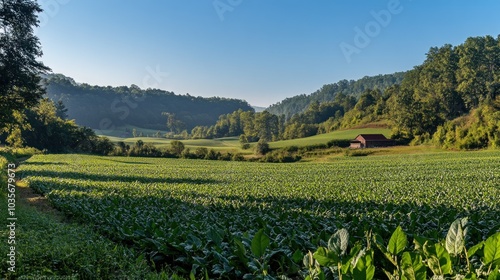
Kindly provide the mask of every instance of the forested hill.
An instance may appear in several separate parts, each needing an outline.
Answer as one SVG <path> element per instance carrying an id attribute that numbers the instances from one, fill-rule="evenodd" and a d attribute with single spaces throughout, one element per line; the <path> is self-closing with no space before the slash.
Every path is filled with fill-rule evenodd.
<path id="1" fill-rule="evenodd" d="M 334 101 L 336 95 L 340 93 L 347 95 L 351 95 L 357 98 L 367 89 L 377 89 L 382 90 L 396 84 L 400 84 L 403 79 L 405 72 L 398 72 L 391 74 L 380 75 L 369 77 L 367 76 L 355 81 L 353 80 L 342 80 L 336 83 L 323 85 L 323 87 L 310 95 L 303 94 L 288 98 L 287 98 L 282 101 L 272 105 L 266 109 L 269 112 L 276 115 L 285 115 L 287 119 L 296 114 L 304 112 L 313 102 L 317 102 L 321 103 L 330 101 Z"/>
<path id="2" fill-rule="evenodd" d="M 48 98 L 56 102 L 62 101 L 68 110 L 68 118 L 75 119 L 77 124 L 86 126 L 96 129 L 109 129 L 115 126 L 129 125 L 158 130 L 167 130 L 167 120 L 170 115 L 171 130 L 191 130 L 194 126 L 203 125 L 210 125 L 217 121 L 219 116 L 241 109 L 245 111 L 253 111 L 252 107 L 245 101 L 241 100 L 215 97 L 208 98 L 196 97 L 189 95 L 177 95 L 171 92 L 155 89 L 141 89 L 136 85 L 116 87 L 110 87 L 93 86 L 86 84 L 77 84 L 73 79 L 60 74 L 52 74 L 45 77 Z"/>

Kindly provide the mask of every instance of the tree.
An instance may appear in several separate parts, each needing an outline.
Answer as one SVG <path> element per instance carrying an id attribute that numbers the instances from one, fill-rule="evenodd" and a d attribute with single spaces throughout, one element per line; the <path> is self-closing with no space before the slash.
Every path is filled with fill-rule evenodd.
<path id="1" fill-rule="evenodd" d="M 166 122 L 167 127 L 170 131 L 171 132 L 179 133 L 180 132 L 184 129 L 185 125 L 183 122 L 177 119 L 174 113 L 164 112 L 162 112 L 162 115 L 167 116 L 167 124 Z"/>
<path id="2" fill-rule="evenodd" d="M 177 140 L 172 140 L 170 144 L 172 152 L 178 156 L 180 156 L 182 153 L 185 147 L 183 143 L 182 142 Z"/>
<path id="3" fill-rule="evenodd" d="M 57 116 L 62 119 L 67 119 L 68 115 L 67 114 L 68 109 L 65 106 L 62 100 L 59 100 L 59 101 L 55 103 L 56 113 Z"/>
<path id="4" fill-rule="evenodd" d="M 239 142 L 240 144 L 242 149 L 247 149 L 251 146 L 250 145 L 246 136 L 247 135 L 241 134 L 239 138 Z"/>
<path id="5" fill-rule="evenodd" d="M 36 1 L 28 0 L 0 0 L 0 124 L 4 126 L 9 123 L 16 122 L 13 111 L 18 111 L 35 106 L 45 92 L 43 88 L 40 84 L 40 74 L 46 73 L 50 69 L 36 59 L 42 55 L 40 44 L 38 39 L 34 34 L 34 27 L 38 27 L 37 13 L 43 12 Z"/>
<path id="6" fill-rule="evenodd" d="M 255 148 L 255 151 L 257 154 L 264 155 L 270 151 L 270 149 L 269 145 L 265 140 L 261 139 L 262 140 L 259 140 Z"/>

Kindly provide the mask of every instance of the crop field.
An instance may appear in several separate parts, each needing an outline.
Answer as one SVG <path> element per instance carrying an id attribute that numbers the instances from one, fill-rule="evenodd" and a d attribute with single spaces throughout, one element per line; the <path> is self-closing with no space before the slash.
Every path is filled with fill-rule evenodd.
<path id="1" fill-rule="evenodd" d="M 458 218 L 469 217 L 468 245 L 475 244 L 500 230 L 500 151 L 481 151 L 477 152 L 450 152 L 419 155 L 394 155 L 348 158 L 341 158 L 329 163 L 307 163 L 279 164 L 150 158 L 105 157 L 78 155 L 35 155 L 19 168 L 23 177 L 33 189 L 47 196 L 54 206 L 78 221 L 95 226 L 96 230 L 114 240 L 143 252 L 159 268 L 166 265 L 181 274 L 199 277 L 207 275 L 211 278 L 239 278 L 262 271 L 263 261 L 267 264 L 264 274 L 297 277 L 302 269 L 302 256 L 325 244 L 333 233 L 342 228 L 349 230 L 351 240 L 362 240 L 367 232 L 371 230 L 387 240 L 399 225 L 410 237 L 423 236 L 435 241 L 444 239 L 451 223 Z M 264 232 L 270 243 L 255 250 L 255 236 L 262 237 Z"/>
<path id="2" fill-rule="evenodd" d="M 296 146 L 300 147 L 319 144 L 326 144 L 330 141 L 335 139 L 340 140 L 353 139 L 360 134 L 384 134 L 387 138 L 390 134 L 390 129 L 384 128 L 361 128 L 357 129 L 338 130 L 333 132 L 316 135 L 309 137 L 271 142 L 269 143 L 271 148 L 281 148 L 291 146 Z M 225 151 L 244 153 L 252 153 L 252 149 L 246 150 L 240 149 L 239 137 L 224 137 L 226 138 L 210 139 L 197 139 L 181 140 L 187 148 L 195 149 L 199 147 L 203 147 L 216 150 Z M 171 139 L 151 137 L 120 137 L 112 133 L 106 134 L 106 131 L 98 131 L 101 136 L 106 136 L 114 143 L 122 141 L 130 145 L 135 144 L 138 140 L 155 145 L 157 147 L 169 147 Z M 251 147 L 255 145 L 255 143 L 251 143 Z"/>

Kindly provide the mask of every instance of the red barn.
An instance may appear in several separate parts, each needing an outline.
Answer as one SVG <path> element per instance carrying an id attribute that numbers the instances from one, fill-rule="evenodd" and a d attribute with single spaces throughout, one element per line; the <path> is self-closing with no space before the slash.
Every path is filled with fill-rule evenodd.
<path id="1" fill-rule="evenodd" d="M 383 147 L 392 146 L 394 145 L 394 141 L 390 139 L 388 139 L 382 134 L 359 134 L 354 140 L 350 141 L 350 148 L 364 148 Z"/>

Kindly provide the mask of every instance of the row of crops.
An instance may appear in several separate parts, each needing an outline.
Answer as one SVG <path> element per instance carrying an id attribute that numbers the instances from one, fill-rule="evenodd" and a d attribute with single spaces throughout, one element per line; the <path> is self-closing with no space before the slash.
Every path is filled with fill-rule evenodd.
<path id="1" fill-rule="evenodd" d="M 444 239 L 451 224 L 458 219 L 468 217 L 466 245 L 472 246 L 500 231 L 500 151 L 478 152 L 341 158 L 329 163 L 270 164 L 243 162 L 221 162 L 193 160 L 83 156 L 79 155 L 36 155 L 21 167 L 23 176 L 34 189 L 46 195 L 55 206 L 77 220 L 95 225 L 96 229 L 110 238 L 144 252 L 157 269 L 170 268 L 185 276 L 217 278 L 245 278 L 286 276 L 294 278 L 305 277 L 308 270 L 303 261 L 321 246 L 326 248 L 331 235 L 344 228 L 350 233 L 349 238 L 352 243 L 366 239 L 367 232 L 388 241 L 398 226 L 408 235 L 408 241 L 423 236 L 434 242 Z M 383 271 L 376 271 L 375 278 L 385 278 Z"/>

